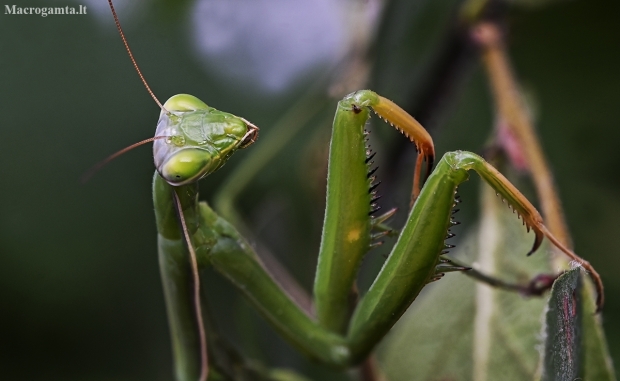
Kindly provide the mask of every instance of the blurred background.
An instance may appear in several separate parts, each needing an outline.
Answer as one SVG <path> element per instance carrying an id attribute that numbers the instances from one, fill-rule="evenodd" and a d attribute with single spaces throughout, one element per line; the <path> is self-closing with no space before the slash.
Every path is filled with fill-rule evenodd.
<path id="1" fill-rule="evenodd" d="M 0 168 L 0 380 L 168 380 L 172 378 L 171 350 L 156 256 L 156 234 L 151 200 L 152 156 L 149 147 L 138 148 L 109 164 L 83 185 L 79 178 L 93 165 L 120 148 L 153 135 L 159 111 L 140 82 L 121 43 L 105 0 L 17 0 L 16 6 L 87 6 L 87 15 L 8 15 L 0 11 Z M 337 100 L 351 90 L 366 86 L 402 105 L 431 131 L 439 153 L 459 149 L 482 152 L 495 120 L 492 101 L 478 56 L 460 19 L 462 0 L 188 0 L 116 1 L 117 9 L 134 54 L 153 90 L 162 101 L 177 93 L 191 93 L 214 107 L 248 118 L 262 129 L 257 145 L 234 156 L 226 167 L 201 183 L 202 198 L 233 212 L 257 248 L 279 259 L 307 291 L 311 289 L 323 215 L 327 151 L 331 120 Z M 602 318 L 617 371 L 620 361 L 620 306 L 620 258 L 615 240 L 620 234 L 620 128 L 620 48 L 620 4 L 614 0 L 544 1 L 493 1 L 488 14 L 505 28 L 511 57 L 533 113 L 543 148 L 553 169 L 577 253 L 589 260 L 602 275 L 608 295 Z M 244 354 L 271 365 L 297 367 L 319 379 L 347 379 L 320 367 L 314 367 L 287 347 L 219 275 L 207 280 L 214 317 Z M 411 169 L 416 155 L 404 138 L 376 123 L 372 143 L 378 153 L 381 206 L 407 208 Z M 249 182 L 233 202 L 217 191 L 224 185 L 235 189 L 230 177 L 259 145 L 267 144 L 265 164 L 254 177 L 242 172 Z M 478 185 L 463 186 L 462 223 L 476 223 Z M 373 251 L 365 261 L 362 290 L 383 261 L 382 251 Z M 277 131 L 278 120 L 288 113 L 287 123 Z"/>

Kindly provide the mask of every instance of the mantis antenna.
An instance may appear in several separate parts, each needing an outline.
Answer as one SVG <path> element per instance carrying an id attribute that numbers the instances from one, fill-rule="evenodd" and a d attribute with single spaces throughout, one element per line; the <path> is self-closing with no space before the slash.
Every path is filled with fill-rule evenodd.
<path id="1" fill-rule="evenodd" d="M 200 372 L 199 381 L 206 381 L 208 374 L 208 362 L 206 333 L 204 328 L 202 312 L 200 301 L 200 282 L 196 254 L 191 241 L 184 217 L 180 201 L 175 190 L 173 193 L 176 207 L 181 223 L 182 230 L 187 244 L 190 255 L 190 261 L 194 286 L 194 302 L 195 312 L 199 334 L 200 348 Z M 147 91 L 163 112 L 169 115 L 171 114 L 160 102 L 153 92 L 142 74 L 125 37 L 113 4 L 112 0 L 108 0 L 109 5 L 122 40 L 135 69 L 139 76 Z M 112 155 L 100 164 L 94 167 L 94 172 L 109 161 L 135 147 L 159 139 L 167 137 L 165 136 L 156 136 L 156 137 L 136 143 Z"/>
<path id="2" fill-rule="evenodd" d="M 129 46 L 112 2 L 112 0 L 108 0 L 109 5 L 115 21 L 116 26 L 134 67 L 146 89 L 152 98 L 164 113 L 170 115 L 169 111 L 165 109 L 153 92 L 142 74 Z M 119 156 L 139 146 L 162 138 L 166 138 L 168 136 L 156 136 L 158 137 L 149 138 L 133 144 L 111 155 L 91 168 L 82 176 L 81 181 L 83 183 L 87 182 L 94 174 L 104 166 Z"/>
<path id="3" fill-rule="evenodd" d="M 149 138 L 133 144 L 118 151 L 109 156 L 92 167 L 82 176 L 81 181 L 82 183 L 86 183 L 92 176 L 111 161 L 115 159 L 125 153 L 137 147 L 160 139 L 167 138 L 170 136 L 154 136 L 156 137 Z"/>
<path id="4" fill-rule="evenodd" d="M 115 21 L 116 26 L 126 49 L 135 69 L 137 72 L 142 82 L 150 95 L 157 104 L 166 114 L 171 114 L 164 107 L 160 102 L 151 89 L 144 77 L 135 59 L 129 46 L 123 31 L 114 7 L 112 1 L 113 0 L 108 0 L 109 5 Z"/>

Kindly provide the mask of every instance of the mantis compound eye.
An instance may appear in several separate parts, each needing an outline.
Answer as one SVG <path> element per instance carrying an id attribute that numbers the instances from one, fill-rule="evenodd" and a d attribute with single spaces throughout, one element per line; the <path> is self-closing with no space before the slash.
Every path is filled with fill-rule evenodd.
<path id="1" fill-rule="evenodd" d="M 178 152 L 169 158 L 161 168 L 159 172 L 166 181 L 171 184 L 181 185 L 192 181 L 201 176 L 206 168 L 210 167 L 211 157 L 208 152 L 198 149 L 187 149 Z"/>

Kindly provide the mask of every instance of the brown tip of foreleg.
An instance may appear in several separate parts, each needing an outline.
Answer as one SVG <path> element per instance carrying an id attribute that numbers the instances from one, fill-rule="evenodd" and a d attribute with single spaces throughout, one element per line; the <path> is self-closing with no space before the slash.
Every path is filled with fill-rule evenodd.
<path id="1" fill-rule="evenodd" d="M 589 262 L 582 258 L 566 247 L 552 235 L 550 231 L 543 225 L 540 228 L 542 232 L 553 244 L 570 258 L 577 263 L 587 271 L 595 285 L 597 293 L 596 304 L 597 306 L 596 313 L 600 312 L 604 304 L 604 288 L 601 277 Z"/>
<path id="2" fill-rule="evenodd" d="M 543 237 L 547 237 L 556 247 L 562 251 L 570 258 L 582 266 L 590 275 L 595 284 L 597 292 L 597 312 L 601 310 L 604 303 L 604 293 L 602 281 L 599 275 L 590 263 L 580 257 L 561 243 L 546 227 L 541 216 L 531 203 L 500 173 L 492 166 L 484 161 L 481 161 L 482 165 L 475 169 L 498 193 L 513 209 L 520 216 L 527 227 L 532 229 L 536 235 L 534 245 L 527 255 L 531 255 L 540 245 Z"/>
<path id="3" fill-rule="evenodd" d="M 423 154 L 420 152 L 417 157 L 416 162 L 413 179 L 413 184 L 410 204 L 410 208 L 413 206 L 420 193 L 420 182 L 422 166 L 422 162 L 424 158 Z"/>
<path id="4" fill-rule="evenodd" d="M 422 150 L 419 150 L 416 162 L 414 173 L 412 192 L 411 198 L 410 207 L 412 207 L 419 195 L 421 190 L 421 186 L 426 182 L 431 173 L 434 162 L 434 152 L 428 153 Z M 423 181 L 419 180 L 422 178 L 421 170 L 422 172 L 422 162 L 426 160 L 426 172 Z"/>
<path id="5" fill-rule="evenodd" d="M 544 236 L 544 235 L 540 230 L 536 229 L 534 229 L 535 237 L 534 243 L 532 248 L 531 249 L 527 254 L 527 256 L 529 256 L 533 254 L 540 246 L 543 240 Z"/>
<path id="6" fill-rule="evenodd" d="M 386 98 L 377 95 L 377 102 L 371 105 L 373 111 L 407 137 L 415 144 L 418 155 L 415 168 L 413 184 L 411 206 L 415 202 L 420 192 L 421 187 L 431 173 L 434 160 L 434 147 L 432 139 L 428 133 L 421 124 L 405 111 L 393 102 Z M 426 174 L 423 181 L 421 181 L 422 161 L 427 161 Z"/>

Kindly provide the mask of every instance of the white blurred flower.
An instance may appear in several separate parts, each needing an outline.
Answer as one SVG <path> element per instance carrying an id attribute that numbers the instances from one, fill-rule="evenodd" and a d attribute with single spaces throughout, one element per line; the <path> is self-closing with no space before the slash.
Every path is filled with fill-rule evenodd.
<path id="1" fill-rule="evenodd" d="M 295 82 L 299 76 L 320 65 L 330 65 L 341 59 L 346 52 L 347 35 L 341 0 L 197 0 L 191 15 L 191 26 L 197 52 L 201 60 L 208 65 L 208 70 L 214 70 L 229 78 L 276 92 L 284 89 Z"/>

